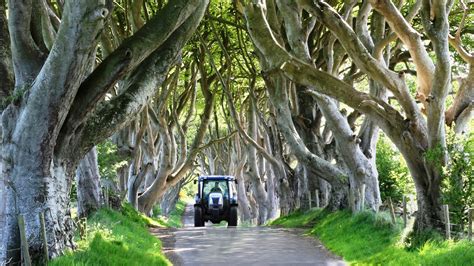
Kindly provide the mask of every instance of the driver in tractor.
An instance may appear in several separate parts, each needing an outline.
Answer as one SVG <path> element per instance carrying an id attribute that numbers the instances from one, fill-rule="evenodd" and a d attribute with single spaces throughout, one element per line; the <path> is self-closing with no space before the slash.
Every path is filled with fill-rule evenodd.
<path id="1" fill-rule="evenodd" d="M 222 194 L 222 190 L 219 185 L 219 182 L 215 182 L 215 186 L 212 188 L 210 192 L 217 192 Z"/>

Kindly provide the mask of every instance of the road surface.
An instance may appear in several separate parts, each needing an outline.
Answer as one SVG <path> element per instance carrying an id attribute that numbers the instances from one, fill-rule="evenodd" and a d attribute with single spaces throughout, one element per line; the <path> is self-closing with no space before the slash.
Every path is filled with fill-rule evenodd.
<path id="1" fill-rule="evenodd" d="M 183 219 L 184 228 L 173 230 L 158 230 L 154 232 L 162 239 L 164 252 L 175 265 L 223 265 L 227 266 L 234 265 L 346 265 L 343 261 L 330 253 L 314 238 L 302 236 L 303 232 L 298 230 L 263 227 L 239 227 L 235 228 L 217 227 L 208 224 L 202 228 L 194 228 L 193 219 L 193 208 L 191 204 L 186 209 Z"/>

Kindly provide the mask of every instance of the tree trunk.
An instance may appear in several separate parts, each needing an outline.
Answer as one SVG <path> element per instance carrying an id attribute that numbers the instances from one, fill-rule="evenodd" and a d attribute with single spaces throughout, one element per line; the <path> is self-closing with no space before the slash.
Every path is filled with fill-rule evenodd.
<path id="1" fill-rule="evenodd" d="M 234 170 L 235 176 L 237 183 L 237 189 L 238 207 L 241 221 L 250 221 L 251 217 L 251 210 L 249 201 L 246 194 L 246 182 L 244 178 L 244 169 L 247 159 L 246 153 L 243 155 L 242 150 L 240 143 L 240 139 L 237 134 L 234 141 L 233 148 L 231 154 L 231 162 L 229 168 Z"/>
<path id="2" fill-rule="evenodd" d="M 143 165 L 143 168 L 140 168 L 139 172 L 137 173 L 134 172 L 133 168 L 135 168 L 135 162 L 132 162 L 129 173 L 127 195 L 129 203 L 136 209 L 138 209 L 138 192 L 141 187 L 143 182 L 150 177 L 154 175 L 154 168 L 152 162 L 149 162 Z"/>
<path id="3" fill-rule="evenodd" d="M 246 185 L 243 176 L 243 174 L 240 174 L 236 176 L 237 184 L 237 189 L 239 209 L 240 216 L 242 221 L 250 221 L 252 217 L 251 211 L 251 207 L 249 201 L 247 197 L 246 189 Z"/>
<path id="4" fill-rule="evenodd" d="M 42 257 L 42 248 L 41 229 L 38 215 L 41 211 L 45 214 L 46 230 L 50 257 L 59 256 L 66 247 L 73 248 L 73 223 L 70 215 L 69 196 L 74 172 L 65 168 L 70 162 L 58 160 L 54 162 L 41 152 L 32 153 L 30 149 L 21 151 L 10 146 L 10 148 L 3 146 L 1 167 L 3 176 L 7 184 L 2 192 L 1 198 L 4 205 L 0 214 L 2 218 L 2 232 L 0 240 L 0 262 L 20 263 L 20 242 L 17 218 L 20 214 L 24 216 L 26 232 L 31 257 L 35 259 Z M 11 158 L 10 164 L 7 158 Z"/>
<path id="5" fill-rule="evenodd" d="M 160 202 L 160 207 L 162 216 L 163 215 L 168 216 L 173 209 L 174 209 L 179 198 L 179 194 L 182 187 L 182 182 L 179 182 L 179 183 L 172 187 L 168 189 L 161 199 Z"/>
<path id="6" fill-rule="evenodd" d="M 441 230 L 444 228 L 443 215 L 441 208 L 441 176 L 439 176 L 439 171 L 435 169 L 429 164 L 420 150 L 416 151 L 410 150 L 412 145 L 405 150 L 401 150 L 414 181 L 416 192 L 418 209 L 416 213 L 415 228 L 414 227 L 416 233 L 421 233 L 425 230 Z"/>
<path id="7" fill-rule="evenodd" d="M 336 211 L 340 210 L 349 209 L 350 208 L 349 203 L 351 199 L 350 200 L 349 193 L 349 187 L 345 186 L 331 186 L 330 189 L 330 195 L 328 199 L 327 200 L 327 204 L 324 208 L 330 211 Z"/>
<path id="8" fill-rule="evenodd" d="M 92 213 L 100 208 L 100 178 L 98 166 L 97 155 L 97 151 L 95 147 L 81 160 L 76 171 L 77 197 L 77 209 L 79 217 L 87 217 Z"/>
<path id="9" fill-rule="evenodd" d="M 279 207 L 279 203 L 277 190 L 277 186 L 276 182 L 277 178 L 275 175 L 275 171 L 272 167 L 272 165 L 268 162 L 266 162 L 266 166 L 268 170 L 267 173 L 267 182 L 266 180 L 267 193 L 268 207 L 266 220 L 272 220 L 278 218 L 279 213 L 278 211 Z"/>
<path id="10" fill-rule="evenodd" d="M 267 194 L 264 187 L 263 177 L 258 164 L 262 162 L 261 160 L 258 160 L 257 151 L 254 146 L 248 144 L 247 149 L 248 158 L 247 165 L 247 174 L 249 177 L 250 182 L 252 191 L 258 206 L 258 215 L 257 220 L 259 225 L 264 224 L 266 220 L 267 214 Z M 252 102 L 250 102 L 248 111 L 249 135 L 252 139 L 257 140 L 258 136 L 258 128 L 256 122 L 255 104 Z"/>

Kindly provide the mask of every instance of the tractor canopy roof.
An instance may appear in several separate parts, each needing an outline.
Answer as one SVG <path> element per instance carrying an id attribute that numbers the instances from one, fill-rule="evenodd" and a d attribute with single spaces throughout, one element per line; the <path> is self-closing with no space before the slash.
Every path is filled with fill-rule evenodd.
<path id="1" fill-rule="evenodd" d="M 218 175 L 211 175 L 207 176 L 199 176 L 199 181 L 210 180 L 225 180 L 234 181 L 235 179 L 235 177 L 234 176 Z"/>

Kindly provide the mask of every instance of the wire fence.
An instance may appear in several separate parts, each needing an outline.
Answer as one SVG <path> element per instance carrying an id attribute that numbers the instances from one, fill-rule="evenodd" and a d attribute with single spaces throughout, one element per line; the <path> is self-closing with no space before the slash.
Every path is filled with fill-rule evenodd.
<path id="1" fill-rule="evenodd" d="M 0 266 L 7 265 L 24 265 L 28 266 L 32 265 L 31 257 L 29 253 L 31 238 L 27 239 L 26 230 L 24 215 L 20 214 L 17 217 L 18 226 L 20 237 L 20 247 L 15 248 L 11 248 L 4 251 L 8 257 L 7 261 L 0 262 Z M 48 260 L 49 256 L 48 248 L 50 248 L 48 244 L 45 225 L 44 212 L 39 212 L 38 216 L 40 223 L 40 237 L 42 242 L 43 256 L 46 265 Z M 13 261 L 13 258 L 21 257 L 19 261 Z"/>
<path id="2" fill-rule="evenodd" d="M 474 212 L 474 208 L 467 208 L 467 214 L 463 218 L 467 218 L 467 223 L 463 223 L 459 224 L 450 222 L 453 215 L 459 215 L 458 213 L 449 211 L 449 205 L 442 205 L 443 215 L 442 219 L 439 219 L 428 216 L 416 220 L 416 223 L 422 227 L 427 227 L 444 228 L 444 231 L 440 232 L 448 239 L 454 238 L 457 239 L 466 239 L 472 241 L 473 239 L 473 228 Z M 410 204 L 411 208 L 407 207 L 408 203 L 404 197 L 402 208 L 398 206 L 394 207 L 390 200 L 384 204 L 388 211 L 392 212 L 396 216 L 404 218 L 404 228 L 407 224 L 408 217 L 413 218 L 417 216 L 418 208 L 417 210 L 416 204 Z M 394 219 L 392 223 L 395 223 Z"/>

